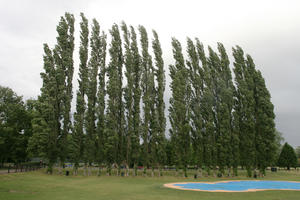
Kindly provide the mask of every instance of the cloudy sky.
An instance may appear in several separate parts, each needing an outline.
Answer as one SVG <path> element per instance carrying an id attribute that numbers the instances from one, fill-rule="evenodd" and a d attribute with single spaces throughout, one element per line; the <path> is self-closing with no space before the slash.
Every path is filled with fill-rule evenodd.
<path id="1" fill-rule="evenodd" d="M 47 43 L 51 46 L 55 45 L 56 26 L 60 18 L 66 11 L 74 14 L 76 19 L 77 37 L 78 33 L 79 13 L 84 12 L 89 19 L 95 18 L 100 22 L 102 30 L 107 31 L 113 23 L 119 23 L 123 20 L 128 24 L 135 26 L 142 24 L 150 31 L 154 28 L 158 33 L 163 47 L 166 70 L 168 65 L 172 63 L 171 37 L 176 37 L 185 45 L 187 35 L 192 38 L 197 37 L 206 45 L 216 47 L 216 42 L 222 42 L 228 50 L 228 54 L 231 54 L 231 48 L 235 45 L 241 46 L 247 54 L 252 55 L 257 66 L 262 72 L 272 96 L 272 101 L 275 107 L 277 129 L 283 133 L 285 140 L 294 146 L 300 146 L 300 132 L 299 128 L 300 116 L 300 20 L 300 1 L 294 0 L 225 0 L 196 1 L 188 0 L 181 1 L 171 0 L 106 0 L 24 0 L 0 0 L 0 85 L 10 87 L 26 99 L 37 96 L 42 83 L 39 75 L 43 68 L 42 57 L 43 53 L 42 44 Z M 74 54 L 76 74 L 78 70 L 78 36 L 75 54 Z M 74 84 L 76 88 L 76 78 L 74 77 Z M 170 93 L 167 87 L 166 96 Z"/>

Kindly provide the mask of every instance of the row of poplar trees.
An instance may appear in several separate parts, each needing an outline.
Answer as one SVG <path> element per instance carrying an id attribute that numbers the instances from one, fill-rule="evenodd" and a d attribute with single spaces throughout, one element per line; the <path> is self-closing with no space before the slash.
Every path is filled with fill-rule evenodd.
<path id="1" fill-rule="evenodd" d="M 34 134 L 29 142 L 30 149 L 49 160 L 48 171 L 52 173 L 54 164 L 59 160 L 62 165 L 68 160 L 73 162 L 76 175 L 81 162 L 87 167 L 96 163 L 100 166 L 106 165 L 107 174 L 111 175 L 113 166 L 117 168 L 117 173 L 121 174 L 121 166 L 126 166 L 126 174 L 129 175 L 129 168 L 133 168 L 132 173 L 137 176 L 137 165 L 143 165 L 145 175 L 147 168 L 158 169 L 160 176 L 162 167 L 166 164 L 174 164 L 177 169 L 182 169 L 187 177 L 187 166 L 197 166 L 199 176 L 204 168 L 207 174 L 218 172 L 225 175 L 225 170 L 236 175 L 238 166 L 246 167 L 249 177 L 253 169 L 258 168 L 263 174 L 266 167 L 272 164 L 274 153 L 274 114 L 270 96 L 261 73 L 256 68 L 250 55 L 245 55 L 240 47 L 233 48 L 235 83 L 234 85 L 229 63 L 229 59 L 223 45 L 218 43 L 218 54 L 209 47 L 207 57 L 200 41 L 187 38 L 187 59 L 184 58 L 180 41 L 172 38 L 173 55 L 175 63 L 169 67 L 171 81 L 170 86 L 172 95 L 170 99 L 169 116 L 171 127 L 166 135 L 166 125 L 164 96 L 165 86 L 165 73 L 161 47 L 157 33 L 153 30 L 153 37 L 150 46 L 146 29 L 142 26 L 138 26 L 139 42 L 135 28 L 122 22 L 120 26 L 114 24 L 110 30 L 110 44 L 107 51 L 107 34 L 100 30 L 99 23 L 93 18 L 91 29 L 85 16 L 81 13 L 80 33 L 78 89 L 76 93 L 76 112 L 72 115 L 71 109 L 74 66 L 73 62 L 74 40 L 74 15 L 67 13 L 61 18 L 57 28 L 57 43 L 52 50 L 44 43 L 44 71 L 41 75 L 43 82 L 41 94 L 36 102 L 35 117 L 32 122 Z M 152 47 L 152 54 L 148 46 Z"/>

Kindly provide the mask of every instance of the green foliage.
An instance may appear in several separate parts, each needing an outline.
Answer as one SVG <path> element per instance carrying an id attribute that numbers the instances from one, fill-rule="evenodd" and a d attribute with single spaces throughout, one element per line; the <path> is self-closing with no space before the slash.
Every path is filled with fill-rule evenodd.
<path id="1" fill-rule="evenodd" d="M 137 174 L 136 170 L 139 154 L 140 156 L 140 145 L 141 125 L 140 110 L 141 88 L 141 80 L 142 70 L 140 66 L 140 61 L 141 61 L 138 49 L 137 38 L 137 37 L 136 33 L 133 27 L 131 25 L 130 30 L 130 39 L 131 37 L 130 49 L 132 57 L 132 66 L 133 84 L 133 88 L 132 111 L 133 117 L 132 121 L 133 125 L 133 132 L 131 135 L 130 143 L 131 145 L 131 159 L 135 169 L 135 175 Z"/>
<path id="2" fill-rule="evenodd" d="M 246 63 L 243 50 L 238 46 L 235 48 L 233 48 L 233 55 L 235 60 L 234 64 L 234 68 L 236 88 L 235 96 L 237 103 L 236 101 L 235 109 L 237 114 L 238 120 L 239 129 L 240 147 L 240 165 L 245 166 L 248 172 L 248 176 L 251 176 L 251 170 L 254 165 L 255 161 L 255 115 L 254 117 L 255 110 L 254 87 L 253 78 L 251 75 L 250 70 Z"/>
<path id="3" fill-rule="evenodd" d="M 162 56 L 162 51 L 160 43 L 158 36 L 158 34 L 153 30 L 154 39 L 152 41 L 152 45 L 154 54 L 155 64 L 156 69 L 155 67 L 153 70 L 154 75 L 156 76 L 157 86 L 153 91 L 155 91 L 155 95 L 153 98 L 155 99 L 155 103 L 154 103 L 157 111 L 156 112 L 152 112 L 152 115 L 157 115 L 154 120 L 157 120 L 157 130 L 154 132 L 156 133 L 153 138 L 152 142 L 153 150 L 151 151 L 154 151 L 152 157 L 155 158 L 155 161 L 159 168 L 164 162 L 166 158 L 165 147 L 166 149 L 166 144 L 165 131 L 166 127 L 165 108 L 164 98 L 165 84 L 165 79 L 164 62 Z M 155 86 L 153 83 L 153 87 Z"/>
<path id="4" fill-rule="evenodd" d="M 103 31 L 101 35 L 100 47 L 101 51 L 100 52 L 100 62 L 99 71 L 100 69 L 99 75 L 97 99 L 96 110 L 96 117 L 98 121 L 96 130 L 97 136 L 96 143 L 97 141 L 96 152 L 96 160 L 99 164 L 105 161 L 104 152 L 105 151 L 104 146 L 106 141 L 105 132 L 105 97 L 106 93 L 105 86 L 106 64 L 106 56 L 107 36 Z"/>
<path id="5" fill-rule="evenodd" d="M 28 145 L 28 140 L 32 134 L 32 129 L 31 125 L 32 113 L 30 107 L 30 103 L 24 104 L 22 97 L 17 95 L 13 90 L 7 87 L 0 86 L 0 153 L 0 163 L 2 164 L 5 162 L 12 162 L 17 163 L 26 161 L 28 159 L 28 155 L 26 150 Z"/>
<path id="6" fill-rule="evenodd" d="M 88 99 L 86 117 L 86 135 L 84 157 L 86 163 L 92 164 L 92 162 L 96 160 L 96 154 L 97 150 L 96 149 L 98 144 L 96 138 L 97 138 L 96 131 L 96 111 L 97 89 L 97 79 L 99 68 L 101 64 L 101 58 L 102 50 L 101 46 L 100 27 L 98 22 L 94 18 L 92 29 L 90 41 L 91 53 L 90 59 L 88 65 L 88 80 L 87 95 Z"/>
<path id="7" fill-rule="evenodd" d="M 34 124 L 35 128 L 33 129 L 34 135 L 38 138 L 45 138 L 46 144 L 42 150 L 44 155 L 49 161 L 49 172 L 52 173 L 52 166 L 59 157 L 61 162 L 63 165 L 68 153 L 68 145 L 67 136 L 71 128 L 70 114 L 72 97 L 73 60 L 74 40 L 74 16 L 66 12 L 65 17 L 62 17 L 57 28 L 57 44 L 53 50 L 50 49 L 47 44 L 44 44 L 44 72 L 40 74 L 43 81 L 43 85 L 41 89 L 41 95 L 39 96 L 36 111 L 36 118 L 32 121 L 37 120 Z M 35 132 L 42 130 L 44 132 Z"/>
<path id="8" fill-rule="evenodd" d="M 204 131 L 203 114 L 201 108 L 202 106 L 201 101 L 203 98 L 204 80 L 203 68 L 200 67 L 200 59 L 196 47 L 193 42 L 189 37 L 187 40 L 187 51 L 189 59 L 188 58 L 187 65 L 189 68 L 189 74 L 192 88 L 191 93 L 191 141 L 193 149 L 193 162 L 198 168 L 202 169 L 204 161 L 203 159 L 204 149 L 204 145 L 203 141 L 204 137 L 203 129 Z"/>
<path id="9" fill-rule="evenodd" d="M 122 79 L 123 53 L 122 55 L 122 43 L 118 26 L 115 23 L 110 31 L 112 39 L 109 51 L 110 55 L 110 62 L 107 68 L 107 73 L 108 77 L 107 88 L 108 100 L 106 128 L 107 141 L 105 147 L 106 159 L 110 169 L 111 164 L 116 163 L 120 166 L 120 165 L 124 158 L 123 144 L 124 134 L 124 110 L 122 96 L 123 96 Z"/>
<path id="10" fill-rule="evenodd" d="M 133 87 L 134 83 L 133 58 L 133 54 L 131 50 L 130 31 L 129 31 L 125 22 L 122 22 L 122 27 L 124 41 L 125 51 L 124 58 L 124 62 L 126 70 L 125 75 L 127 80 L 127 84 L 124 91 L 124 95 L 126 112 L 126 130 L 125 134 L 126 146 L 126 162 L 127 168 L 130 164 L 131 166 L 132 154 L 132 148 L 131 141 L 132 135 L 134 132 L 134 120 L 133 109 L 134 103 L 133 105 L 134 98 L 133 100 L 134 89 Z"/>
<path id="11" fill-rule="evenodd" d="M 289 171 L 291 167 L 297 167 L 297 156 L 292 146 L 291 146 L 287 143 L 286 142 L 283 146 L 283 147 L 278 160 L 278 166 L 281 167 L 286 167 Z"/>
<path id="12" fill-rule="evenodd" d="M 260 71 L 256 69 L 253 59 L 249 55 L 245 56 L 241 47 L 233 47 L 235 82 L 233 82 L 228 55 L 223 44 L 217 43 L 217 51 L 210 47 L 206 56 L 203 44 L 197 39 L 187 39 L 187 59 L 185 59 L 180 42 L 172 37 L 173 56 L 175 63 L 169 67 L 171 81 L 170 85 L 171 93 L 169 112 L 170 126 L 170 139 L 165 139 L 166 124 L 164 94 L 166 81 L 162 50 L 157 32 L 153 31 L 152 48 L 150 53 L 147 30 L 142 26 L 138 27 L 140 38 L 139 42 L 134 28 L 121 22 L 122 40 L 118 25 L 114 24 L 110 31 L 109 62 L 106 67 L 106 55 L 107 37 L 104 32 L 100 33 L 100 24 L 94 18 L 90 39 L 89 34 L 88 21 L 81 12 L 79 59 L 80 57 L 78 87 L 76 101 L 76 111 L 74 115 L 74 128 L 71 122 L 71 112 L 74 40 L 74 16 L 67 12 L 57 25 L 57 45 L 51 50 L 46 43 L 44 47 L 44 71 L 41 75 L 43 82 L 40 98 L 31 105 L 32 128 L 27 129 L 34 132 L 29 141 L 28 151 L 33 155 L 42 156 L 49 160 L 49 171 L 58 158 L 62 164 L 69 158 L 75 163 L 75 171 L 78 167 L 80 160 L 91 166 L 96 162 L 100 166 L 107 164 L 108 173 L 111 174 L 111 166 L 117 166 L 119 175 L 122 164 L 137 169 L 137 164 L 144 165 L 144 175 L 150 166 L 154 175 L 155 168 L 161 168 L 164 164 L 175 165 L 177 169 L 183 169 L 186 177 L 188 165 L 195 165 L 199 169 L 206 169 L 208 175 L 213 170 L 214 176 L 218 167 L 220 174 L 225 175 L 227 169 L 230 176 L 232 168 L 236 176 L 238 165 L 245 166 L 250 177 L 252 169 L 258 168 L 263 174 L 267 166 L 273 165 L 276 159 L 276 152 L 281 147 L 275 132 L 274 107 L 264 79 Z M 0 146 L 4 143 L 1 135 Z M 123 72 L 126 76 L 123 83 Z M 135 176 L 138 170 L 134 170 Z"/>
<path id="13" fill-rule="evenodd" d="M 81 17 L 80 27 L 81 27 L 80 35 L 81 43 L 80 41 L 79 56 L 80 60 L 79 69 L 79 77 L 78 81 L 79 87 L 76 98 L 76 111 L 74 114 L 74 126 L 72 146 L 72 159 L 75 164 L 75 169 L 79 168 L 79 162 L 83 159 L 84 145 L 84 119 L 86 107 L 85 97 L 86 97 L 88 82 L 88 70 L 87 66 L 88 56 L 88 45 L 89 41 L 88 34 L 89 36 L 88 21 L 82 12 Z"/>
<path id="14" fill-rule="evenodd" d="M 75 20 L 73 15 L 69 13 L 65 13 L 65 17 L 61 17 L 59 24 L 56 29 L 58 34 L 57 38 L 57 44 L 53 51 L 53 56 L 55 65 L 57 72 L 57 80 L 58 92 L 61 97 L 61 110 L 56 111 L 61 112 L 63 121 L 62 126 L 62 130 L 61 135 L 58 142 L 59 148 L 59 157 L 63 166 L 67 155 L 68 144 L 67 141 L 67 136 L 70 132 L 71 128 L 71 104 L 73 95 L 72 90 L 73 73 L 74 71 L 73 62 L 74 40 L 74 22 Z"/>
<path id="15" fill-rule="evenodd" d="M 170 134 L 174 147 L 177 157 L 175 162 L 178 167 L 182 166 L 185 173 L 189 162 L 191 150 L 190 141 L 190 130 L 191 130 L 189 122 L 190 122 L 190 107 L 191 89 L 190 82 L 188 78 L 188 70 L 185 66 L 185 63 L 180 42 L 174 38 L 172 40 L 173 52 L 173 56 L 175 60 L 175 65 L 170 65 L 169 69 L 170 71 L 170 76 L 172 81 L 170 87 L 172 92 L 172 96 L 170 99 L 169 116 L 171 124 Z"/>
<path id="16" fill-rule="evenodd" d="M 139 26 L 140 38 L 141 48 L 142 52 L 141 61 L 142 75 L 141 80 L 142 96 L 142 100 L 144 105 L 143 110 L 144 114 L 142 131 L 142 142 L 143 140 L 142 149 L 142 157 L 143 161 L 142 162 L 144 167 L 148 166 L 150 161 L 149 155 L 150 149 L 150 145 L 151 133 L 153 130 L 153 125 L 154 121 L 152 112 L 153 101 L 151 101 L 155 99 L 151 99 L 153 90 L 152 90 L 154 86 L 153 83 L 154 76 L 153 75 L 153 69 L 151 57 L 148 51 L 148 37 L 146 29 L 142 26 Z"/>

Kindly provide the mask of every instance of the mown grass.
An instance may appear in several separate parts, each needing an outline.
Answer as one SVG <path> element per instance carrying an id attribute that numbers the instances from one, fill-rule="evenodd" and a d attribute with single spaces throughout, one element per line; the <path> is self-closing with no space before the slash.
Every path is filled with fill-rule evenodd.
<path id="1" fill-rule="evenodd" d="M 21 199 L 40 200 L 56 199 L 54 200 L 87 200 L 91 199 L 95 200 L 99 199 L 108 200 L 181 200 L 189 199 L 214 200 L 293 200 L 300 200 L 300 191 L 269 191 L 238 193 L 216 193 L 178 190 L 174 189 L 164 188 L 163 184 L 172 182 L 195 181 L 213 181 L 222 180 L 245 179 L 245 177 L 227 178 L 219 178 L 207 177 L 198 179 L 168 176 L 158 177 L 144 177 L 140 176 L 136 177 L 99 176 L 101 177 L 93 176 L 88 177 L 80 176 L 47 175 L 44 171 L 38 171 L 34 172 L 9 174 L 4 174 L 0 175 L 0 200 L 17 200 Z M 300 181 L 300 171 L 294 171 L 288 172 L 284 171 L 280 171 L 276 173 L 268 173 L 264 180 L 283 180 Z"/>

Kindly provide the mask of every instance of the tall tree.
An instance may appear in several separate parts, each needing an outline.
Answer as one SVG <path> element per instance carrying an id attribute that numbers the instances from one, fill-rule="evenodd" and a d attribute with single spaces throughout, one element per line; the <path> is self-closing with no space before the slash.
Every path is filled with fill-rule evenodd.
<path id="1" fill-rule="evenodd" d="M 201 100 L 203 97 L 203 89 L 204 85 L 203 78 L 203 70 L 200 66 L 200 61 L 198 53 L 193 41 L 189 38 L 187 38 L 187 50 L 188 56 L 187 65 L 189 68 L 189 80 L 190 78 L 192 88 L 191 93 L 191 139 L 193 150 L 193 162 L 196 166 L 197 164 L 198 172 L 199 177 L 202 175 L 203 159 L 203 129 L 204 127 L 202 114 L 201 109 Z"/>
<path id="2" fill-rule="evenodd" d="M 97 125 L 97 130 L 96 128 L 97 136 L 97 140 L 96 156 L 97 156 L 96 160 L 98 163 L 99 167 L 99 171 L 98 175 L 100 175 L 101 165 L 105 159 L 105 154 L 104 156 L 105 148 L 106 137 L 105 132 L 105 102 L 106 90 L 105 86 L 106 66 L 106 57 L 107 35 L 103 32 L 102 31 L 100 46 L 101 50 L 100 57 L 100 68 L 98 84 L 97 103 L 96 107 Z"/>
<path id="3" fill-rule="evenodd" d="M 133 110 L 133 87 L 134 83 L 133 64 L 133 58 L 131 50 L 130 35 L 130 31 L 129 31 L 125 22 L 122 22 L 122 26 L 121 27 L 123 32 L 124 44 L 125 51 L 124 58 L 124 63 L 126 71 L 125 74 L 127 81 L 126 88 L 125 86 L 124 94 L 126 113 L 126 166 L 127 172 L 126 174 L 128 177 L 129 173 L 129 167 L 131 160 L 131 147 L 132 149 L 131 140 L 131 134 L 133 134 L 133 117 L 134 119 Z"/>
<path id="4" fill-rule="evenodd" d="M 149 164 L 149 152 L 150 132 L 151 108 L 151 94 L 153 85 L 151 79 L 152 68 L 152 64 L 151 57 L 148 51 L 148 37 L 146 29 L 142 26 L 139 26 L 140 38 L 142 54 L 141 61 L 141 66 L 143 71 L 142 74 L 142 98 L 144 106 L 143 108 L 144 114 L 143 122 L 142 135 L 143 145 L 142 150 L 142 154 L 144 170 L 144 175 L 146 175 L 146 171 L 147 167 Z"/>
<path id="5" fill-rule="evenodd" d="M 255 65 L 251 56 L 247 54 L 247 59 L 246 61 L 249 72 L 252 75 L 254 84 L 255 111 L 255 132 L 256 130 L 255 139 L 255 146 L 256 150 L 255 159 L 255 167 L 259 169 L 261 173 L 265 175 L 265 168 L 273 163 L 274 163 L 275 157 L 276 146 L 275 141 L 275 125 L 274 120 L 275 116 L 274 111 L 274 107 L 271 101 L 271 96 L 267 88 L 266 89 L 265 81 L 260 71 L 255 69 Z"/>
<path id="6" fill-rule="evenodd" d="M 209 176 L 210 170 L 213 164 L 213 157 L 215 142 L 213 110 L 213 104 L 212 79 L 208 61 L 207 57 L 205 55 L 203 44 L 196 38 L 196 45 L 197 53 L 202 64 L 203 73 L 201 83 L 202 88 L 201 90 L 203 94 L 200 100 L 200 112 L 202 116 L 203 124 L 202 132 L 203 154 L 203 164 Z"/>
<path id="7" fill-rule="evenodd" d="M 175 65 L 170 65 L 169 70 L 170 68 L 171 86 L 172 96 L 170 99 L 169 116 L 171 124 L 170 134 L 175 146 L 175 151 L 178 157 L 176 163 L 177 166 L 183 166 L 184 174 L 187 178 L 187 166 L 189 161 L 190 155 L 190 91 L 191 90 L 189 80 L 187 79 L 188 75 L 188 70 L 185 66 L 184 58 L 182 52 L 182 48 L 180 43 L 177 39 L 173 38 L 172 40 L 173 52 L 173 56 L 175 60 Z"/>
<path id="8" fill-rule="evenodd" d="M 52 174 L 53 170 L 53 165 L 57 160 L 59 152 L 59 137 L 60 139 L 62 134 L 61 127 L 62 111 L 63 93 L 64 89 L 63 84 L 63 71 L 60 65 L 56 66 L 55 65 L 52 51 L 50 49 L 47 44 L 44 44 L 44 68 L 45 72 L 41 73 L 41 76 L 43 80 L 43 85 L 41 89 L 41 94 L 38 99 L 37 106 L 37 115 L 33 121 L 33 137 L 38 138 L 38 141 L 43 141 L 44 145 L 41 149 L 44 153 L 45 157 L 49 160 L 47 172 Z"/>
<path id="9" fill-rule="evenodd" d="M 154 38 L 152 42 L 152 46 L 154 54 L 155 64 L 156 68 L 155 69 L 155 73 L 157 85 L 156 90 L 156 95 L 155 100 L 157 112 L 157 122 L 158 120 L 157 129 L 157 133 L 156 137 L 154 141 L 155 145 L 155 153 L 154 155 L 157 160 L 156 160 L 159 170 L 159 177 L 161 174 L 161 166 L 165 160 L 166 156 L 165 148 L 166 146 L 165 130 L 166 126 L 165 109 L 164 95 L 166 80 L 165 76 L 164 63 L 162 55 L 162 51 L 160 43 L 158 36 L 158 34 L 153 29 L 153 34 Z"/>
<path id="10" fill-rule="evenodd" d="M 123 127 L 124 123 L 124 112 L 122 96 L 123 92 L 122 83 L 122 68 L 123 64 L 122 43 L 118 26 L 115 23 L 110 31 L 112 39 L 109 51 L 110 55 L 110 62 L 107 69 L 108 78 L 107 87 L 108 100 L 106 134 L 107 134 L 106 151 L 106 156 L 108 167 L 108 173 L 111 174 L 111 165 L 115 162 L 119 165 L 118 173 L 120 173 L 120 165 L 123 160 L 123 137 L 124 131 Z"/>
<path id="11" fill-rule="evenodd" d="M 97 77 L 99 69 L 101 62 L 101 55 L 102 51 L 101 47 L 100 28 L 99 24 L 94 18 L 92 29 L 90 42 L 91 52 L 91 56 L 88 65 L 88 82 L 87 93 L 88 101 L 87 105 L 86 122 L 86 132 L 87 132 L 85 144 L 86 145 L 85 152 L 85 157 L 86 161 L 89 165 L 89 168 L 92 164 L 92 162 L 96 160 L 96 149 L 97 145 L 96 134 L 96 112 L 97 88 Z M 90 170 L 89 173 L 90 175 Z"/>
<path id="12" fill-rule="evenodd" d="M 141 60 L 139 53 L 137 41 L 137 36 L 135 31 L 133 27 L 131 25 L 130 29 L 131 35 L 130 33 L 131 39 L 131 47 L 130 47 L 132 58 L 132 70 L 134 79 L 133 80 L 133 106 L 132 110 L 133 114 L 133 132 L 131 135 L 131 160 L 134 167 L 134 175 L 137 175 L 137 166 L 140 150 L 140 146 L 141 124 L 140 111 L 141 89 L 141 81 L 142 69 L 140 64 Z"/>
<path id="13" fill-rule="evenodd" d="M 79 88 L 77 92 L 76 103 L 76 111 L 74 114 L 74 125 L 73 144 L 72 142 L 73 148 L 73 152 L 74 166 L 75 174 L 78 174 L 79 161 L 83 159 L 84 143 L 84 122 L 86 106 L 85 97 L 87 92 L 88 82 L 88 70 L 87 66 L 88 56 L 89 31 L 88 26 L 88 21 L 85 17 L 83 13 L 81 13 L 81 20 L 80 25 L 81 29 L 80 34 L 80 41 L 79 56 L 80 60 L 79 69 L 79 78 L 78 80 Z"/>
<path id="14" fill-rule="evenodd" d="M 220 113 L 225 110 L 223 105 L 222 107 L 222 103 L 220 99 L 220 95 L 222 84 L 221 80 L 219 76 L 220 68 L 220 60 L 218 56 L 213 50 L 210 46 L 208 48 L 209 52 L 209 56 L 207 60 L 210 78 L 210 91 L 212 95 L 213 100 L 212 103 L 212 114 L 213 118 L 214 130 L 212 133 L 211 137 L 212 141 L 212 165 L 214 176 L 216 176 L 216 169 L 217 165 L 220 166 L 221 173 L 224 169 L 224 150 L 226 147 L 222 145 L 223 139 L 222 141 L 221 135 L 222 135 L 220 131 L 221 125 Z"/>
<path id="15" fill-rule="evenodd" d="M 72 126 L 70 118 L 71 105 L 72 97 L 73 97 L 72 90 L 72 84 L 74 68 L 73 65 L 74 38 L 74 22 L 75 20 L 73 15 L 69 13 L 65 13 L 65 17 L 61 17 L 61 19 L 57 28 L 57 32 L 58 34 L 57 39 L 57 43 L 53 51 L 54 62 L 56 66 L 57 76 L 58 81 L 59 79 L 58 86 L 58 92 L 62 98 L 62 108 L 60 111 L 62 115 L 63 119 L 62 129 L 62 133 L 59 139 L 59 156 L 61 164 L 63 167 L 67 154 L 67 136 L 69 133 Z"/>
<path id="16" fill-rule="evenodd" d="M 238 144 L 237 138 L 233 134 L 233 130 L 232 123 L 233 119 L 232 115 L 233 107 L 233 97 L 234 87 L 232 79 L 231 71 L 229 65 L 229 59 L 223 44 L 219 43 L 218 42 L 219 59 L 220 57 L 219 67 L 217 67 L 218 71 L 219 81 L 219 103 L 220 107 L 219 112 L 217 115 L 220 126 L 219 127 L 219 145 L 220 143 L 219 151 L 219 155 L 220 159 L 218 164 L 220 168 L 220 172 L 224 175 L 224 168 L 227 167 L 229 176 L 231 173 L 231 167 L 233 163 L 233 150 L 234 146 L 236 151 Z"/>
<path id="17" fill-rule="evenodd" d="M 48 172 L 52 173 L 54 164 L 59 157 L 62 166 L 63 165 L 68 154 L 68 135 L 72 125 L 70 119 L 70 115 L 72 96 L 73 63 L 74 39 L 74 15 L 65 12 L 65 16 L 61 18 L 57 28 L 57 43 L 52 51 L 47 44 L 44 44 L 44 72 L 40 74 L 43 81 L 43 85 L 41 89 L 41 94 L 36 105 L 36 116 L 33 120 L 33 126 L 34 138 L 39 139 L 33 141 L 42 141 L 45 143 L 44 148 L 40 149 L 44 152 L 45 157 L 49 160 Z"/>
<path id="18" fill-rule="evenodd" d="M 254 115 L 255 111 L 254 109 L 255 105 L 254 92 L 254 83 L 251 75 L 245 61 L 244 54 L 243 50 L 238 46 L 235 48 L 233 48 L 233 55 L 235 60 L 234 64 L 234 68 L 236 88 L 236 96 L 237 104 L 235 109 L 238 114 L 238 118 L 240 145 L 240 159 L 241 165 L 246 167 L 247 171 L 247 174 L 250 178 L 252 168 L 255 162 L 255 120 Z"/>

